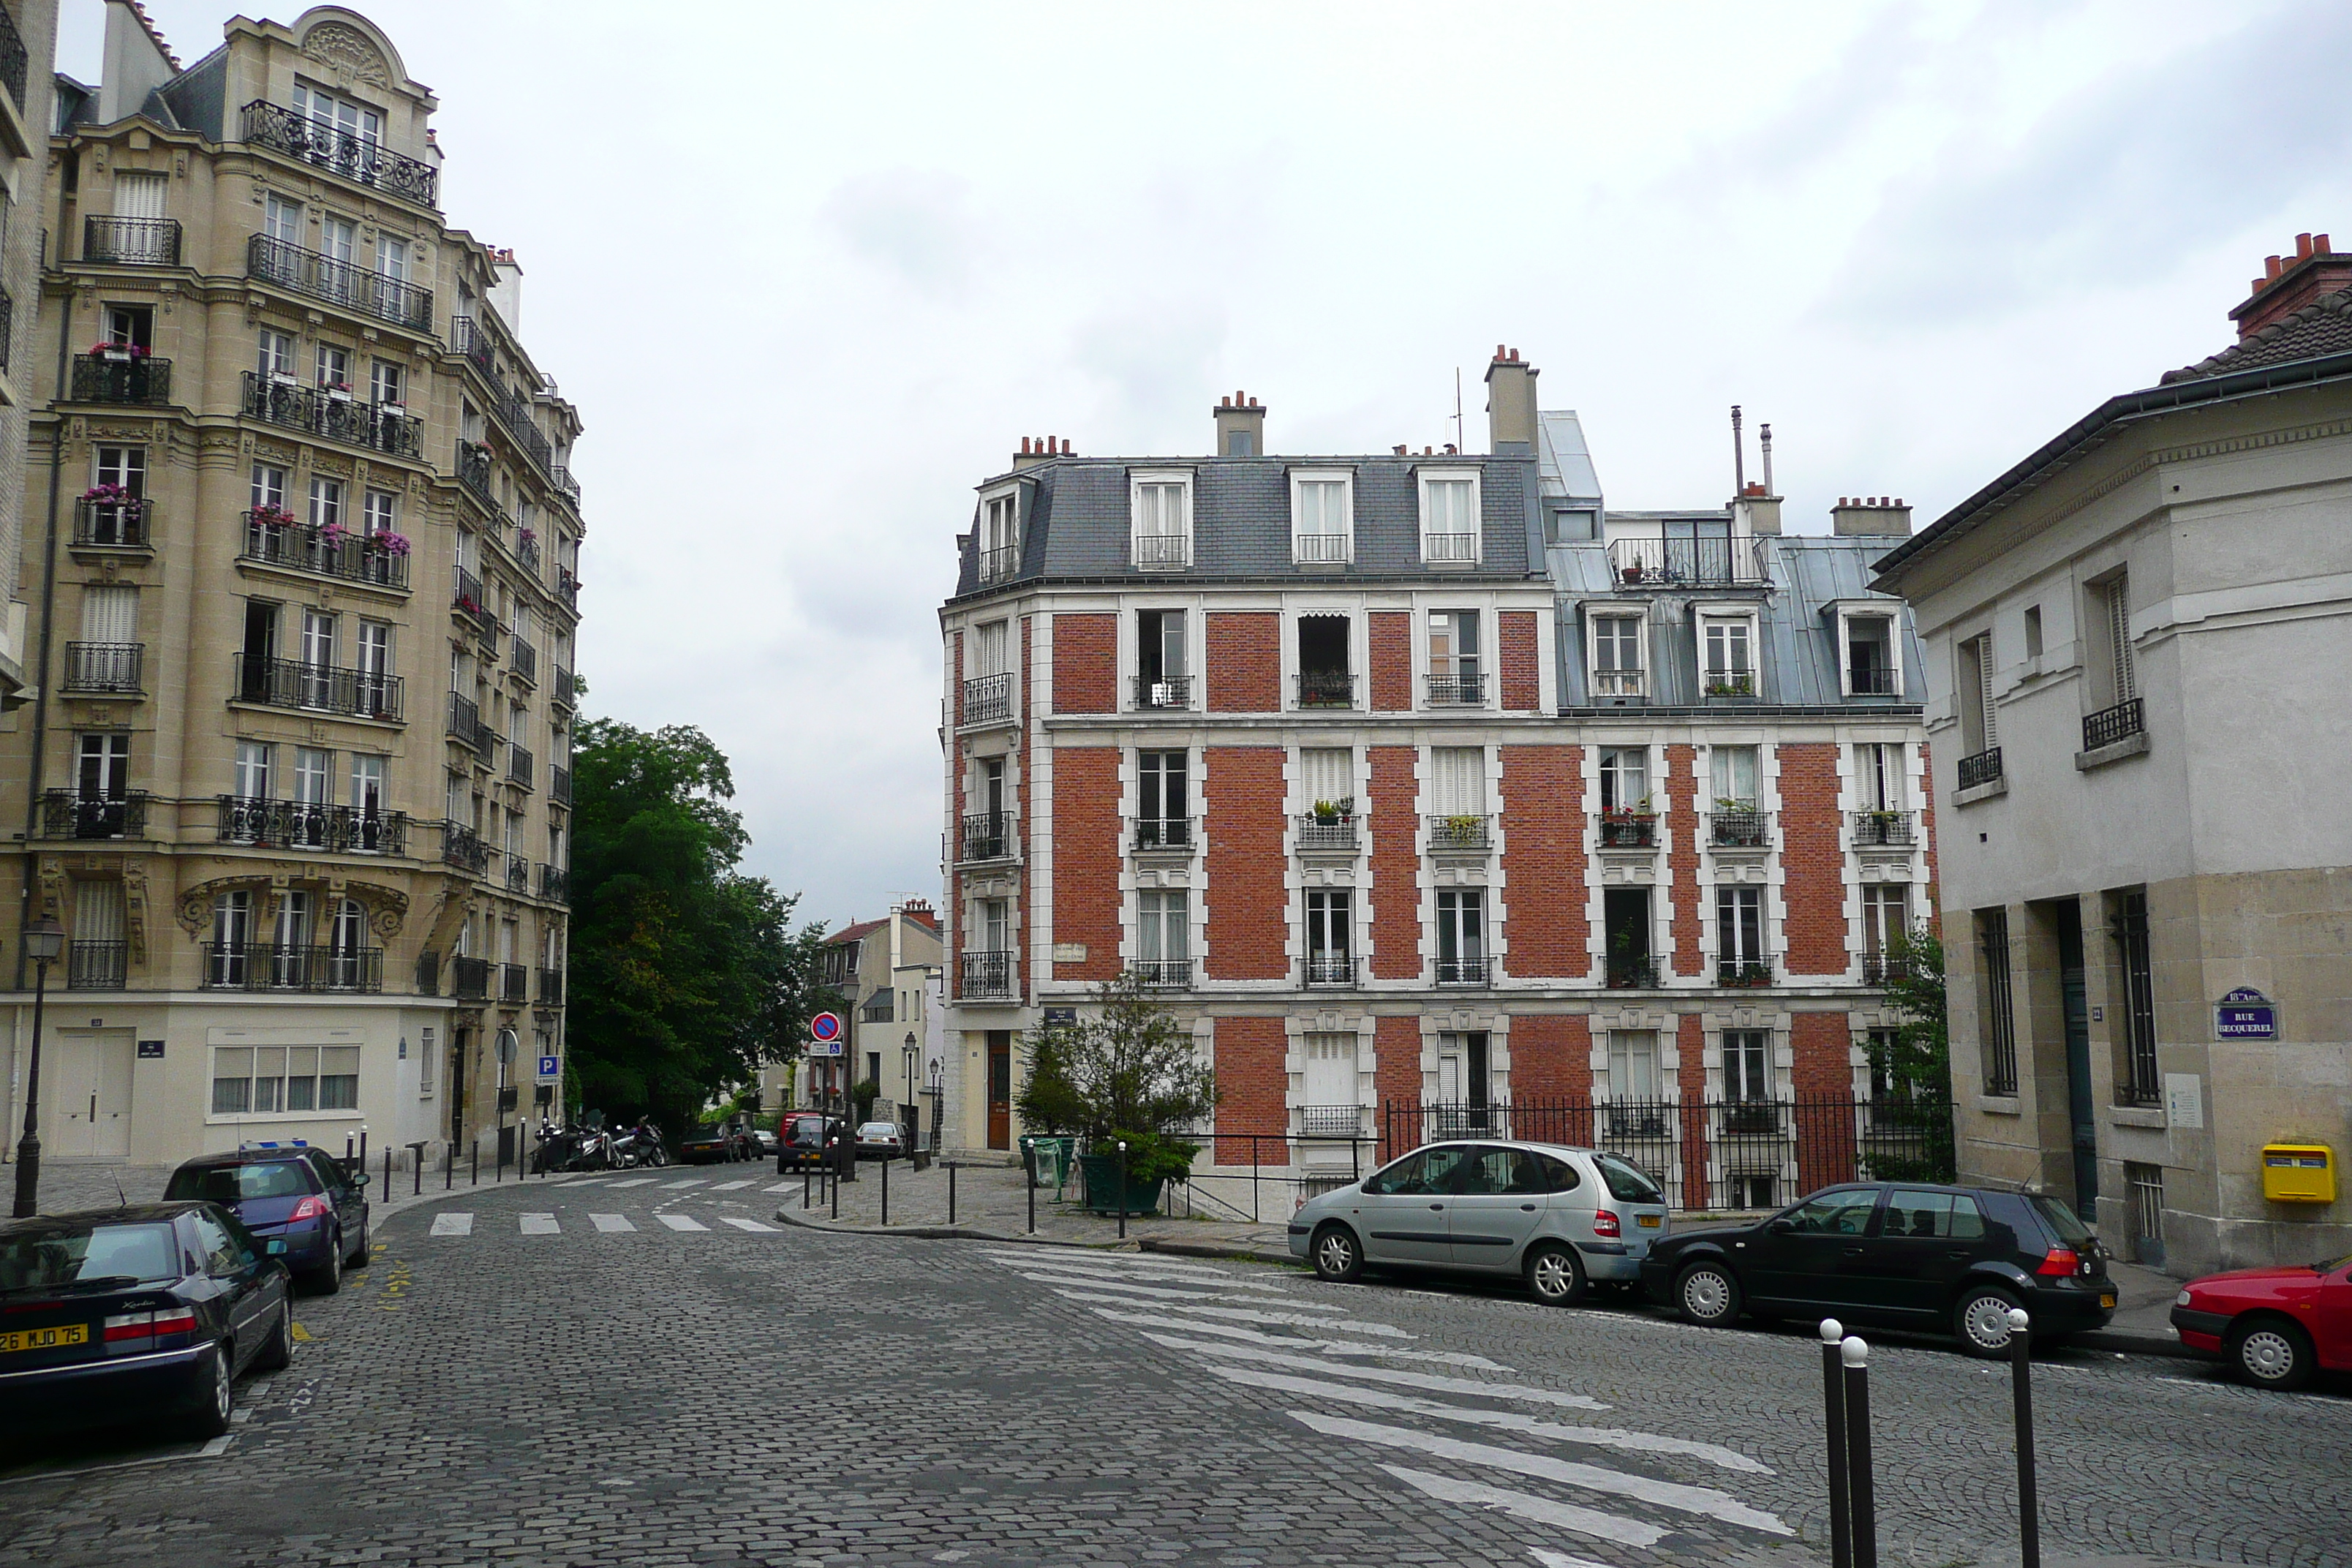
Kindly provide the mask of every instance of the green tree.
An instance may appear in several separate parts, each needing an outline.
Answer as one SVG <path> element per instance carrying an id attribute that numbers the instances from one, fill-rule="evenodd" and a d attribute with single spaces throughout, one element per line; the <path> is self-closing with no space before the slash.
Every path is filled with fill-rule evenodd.
<path id="1" fill-rule="evenodd" d="M 1886 953 L 1888 974 L 1885 1008 L 1894 1026 L 1870 1047 L 1874 1081 L 1929 1097 L 1948 1100 L 1951 1089 L 1944 948 L 1937 936 L 1925 923 L 1893 940 Z"/>
<path id="2" fill-rule="evenodd" d="M 580 724 L 574 761 L 570 1019 L 571 1058 L 583 1103 L 620 1119 L 644 1113 L 674 1129 L 753 1080 L 763 1065 L 792 1059 L 806 1037 L 820 926 L 793 926 L 796 899 L 736 869 L 749 839 L 737 811 L 728 761 L 708 736 L 688 725 L 646 731 L 614 721 L 593 718 Z"/>
<path id="3" fill-rule="evenodd" d="M 1045 1026 L 1030 1036 L 1030 1067 L 1016 1105 L 1024 1125 L 1036 1132 L 1078 1134 L 1091 1152 L 1109 1152 L 1125 1141 L 1132 1180 L 1183 1179 L 1200 1146 L 1179 1136 L 1212 1115 L 1220 1099 L 1213 1068 L 1196 1060 L 1192 1036 L 1132 973 L 1097 987 L 1097 1016 Z"/>

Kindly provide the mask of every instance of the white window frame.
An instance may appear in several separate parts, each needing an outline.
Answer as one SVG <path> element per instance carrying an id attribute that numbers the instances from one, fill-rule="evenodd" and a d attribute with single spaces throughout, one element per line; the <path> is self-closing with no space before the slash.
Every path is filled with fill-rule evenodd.
<path id="1" fill-rule="evenodd" d="M 1019 486 L 1010 485 L 981 494 L 976 553 L 980 582 L 984 584 L 1009 578 L 1017 568 L 1021 544 Z M 1012 564 L 992 569 L 992 555 L 999 551 L 1011 551 Z"/>
<path id="2" fill-rule="evenodd" d="M 1137 570 L 1161 571 L 1189 569 L 1192 560 L 1194 512 L 1193 474 L 1188 469 L 1139 469 L 1130 471 L 1130 559 Z M 1172 533 L 1158 529 L 1147 533 L 1143 527 L 1146 489 L 1176 486 L 1181 515 L 1180 531 Z M 1147 537 L 1158 542 L 1181 538 L 1181 545 L 1172 547 L 1161 542 L 1147 547 L 1143 542 Z"/>
<path id="3" fill-rule="evenodd" d="M 1289 475 L 1294 558 L 1295 564 L 1345 564 L 1352 563 L 1355 512 L 1352 470 L 1343 469 L 1296 469 Z M 1301 526 L 1305 520 L 1304 489 L 1307 486 L 1340 486 L 1341 510 L 1347 525 L 1342 532 L 1308 531 Z M 1334 542 L 1310 545 L 1309 540 Z"/>
<path id="4" fill-rule="evenodd" d="M 1613 698 L 1645 699 L 1648 693 L 1649 659 L 1646 612 L 1593 611 L 1586 616 L 1586 668 L 1589 695 L 1596 702 Z M 1633 670 L 1601 671 L 1598 663 L 1599 633 L 1601 622 L 1633 622 L 1636 661 Z M 1602 689 L 1604 676 L 1611 678 L 1612 690 Z M 1630 690 L 1622 678 L 1630 674 L 1633 678 Z"/>
<path id="5" fill-rule="evenodd" d="M 1904 690 L 1905 678 L 1898 606 L 1891 603 L 1883 605 L 1864 604 L 1839 606 L 1837 616 L 1837 656 L 1841 695 L 1853 698 L 1851 639 L 1853 622 L 1866 620 L 1882 620 L 1887 623 L 1886 643 L 1892 695 L 1899 697 Z"/>
<path id="6" fill-rule="evenodd" d="M 1482 471 L 1475 467 L 1423 468 L 1417 471 L 1416 479 L 1421 557 L 1423 565 L 1475 566 L 1481 563 L 1483 545 L 1483 509 Z M 1452 528 L 1440 535 L 1432 533 L 1431 485 L 1440 483 L 1451 484 L 1467 480 L 1469 488 L 1469 521 L 1467 555 L 1460 553 L 1457 546 L 1449 545 L 1434 554 L 1431 547 L 1433 539 L 1459 537 Z"/>
<path id="7" fill-rule="evenodd" d="M 1702 695 L 1761 695 L 1761 657 L 1760 617 L 1753 605 L 1735 604 L 1699 604 L 1692 605 L 1696 672 Z M 1744 693 L 1707 693 L 1708 683 L 1715 679 L 1710 670 L 1709 631 L 1713 626 L 1738 623 L 1746 627 L 1748 690 Z"/>

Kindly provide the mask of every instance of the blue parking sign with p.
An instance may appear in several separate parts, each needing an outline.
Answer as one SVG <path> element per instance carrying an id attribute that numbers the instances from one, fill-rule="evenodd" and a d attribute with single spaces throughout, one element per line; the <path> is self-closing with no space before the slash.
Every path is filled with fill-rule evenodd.
<path id="1" fill-rule="evenodd" d="M 543 1055 L 538 1058 L 537 1078 L 539 1082 L 555 1082 L 561 1078 L 559 1058 L 552 1055 Z"/>

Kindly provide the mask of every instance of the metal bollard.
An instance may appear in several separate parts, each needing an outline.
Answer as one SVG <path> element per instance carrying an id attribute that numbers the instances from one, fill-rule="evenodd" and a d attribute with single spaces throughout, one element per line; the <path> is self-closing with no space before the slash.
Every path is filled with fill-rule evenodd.
<path id="1" fill-rule="evenodd" d="M 2021 1553 L 2021 1568 L 2040 1568 L 2038 1508 L 2031 1388 L 2031 1319 L 2023 1309 L 2012 1309 L 2007 1316 L 2011 1331 L 2013 1400 L 2016 1436 Z"/>
<path id="2" fill-rule="evenodd" d="M 1868 1346 L 1860 1337 L 1849 1336 L 1842 1342 L 1841 1354 L 1844 1368 L 1844 1396 L 1852 1531 L 1853 1568 L 1877 1568 L 1877 1559 L 1867 1371 Z"/>
<path id="3" fill-rule="evenodd" d="M 478 1187 L 479 1145 L 478 1140 L 473 1143 L 471 1150 L 470 1174 L 470 1184 Z"/>
<path id="4" fill-rule="evenodd" d="M 803 1211 L 807 1211 L 812 1205 L 812 1173 L 809 1168 L 803 1166 Z"/>
<path id="5" fill-rule="evenodd" d="M 1037 1184 L 1034 1138 L 1024 1138 L 1024 1144 L 1027 1172 L 1027 1234 L 1035 1235 L 1035 1193 Z"/>
<path id="6" fill-rule="evenodd" d="M 383 1199 L 388 1200 L 391 1194 L 391 1183 L 393 1164 L 392 1150 L 388 1147 L 383 1153 L 383 1178 L 382 1186 L 379 1190 Z"/>
<path id="7" fill-rule="evenodd" d="M 881 1161 L 880 1191 L 881 1225 L 887 1228 L 888 1222 L 888 1174 L 890 1160 L 887 1151 Z"/>
<path id="8" fill-rule="evenodd" d="M 1127 1234 L 1128 1181 L 1127 1142 L 1122 1140 L 1118 1144 L 1119 1159 L 1119 1183 L 1116 1200 L 1118 1213 L 1118 1237 L 1123 1242 Z"/>
<path id="9" fill-rule="evenodd" d="M 956 1164 L 950 1163 L 948 1166 L 949 1181 L 949 1223 L 951 1226 L 956 1224 L 957 1206 Z"/>
<path id="10" fill-rule="evenodd" d="M 455 1150 L 453 1144 L 445 1146 L 445 1192 L 454 1189 L 454 1180 Z"/>
<path id="11" fill-rule="evenodd" d="M 840 1185 L 841 1176 L 839 1149 L 839 1138 L 831 1141 L 834 1152 L 832 1160 L 833 1171 L 831 1217 L 837 1221 L 839 1217 Z"/>
<path id="12" fill-rule="evenodd" d="M 1832 1556 L 1832 1568 L 1852 1568 L 1852 1523 L 1847 1469 L 1847 1445 L 1844 1376 L 1841 1354 L 1843 1328 L 1836 1319 L 1823 1319 L 1819 1327 L 1823 1378 Z"/>

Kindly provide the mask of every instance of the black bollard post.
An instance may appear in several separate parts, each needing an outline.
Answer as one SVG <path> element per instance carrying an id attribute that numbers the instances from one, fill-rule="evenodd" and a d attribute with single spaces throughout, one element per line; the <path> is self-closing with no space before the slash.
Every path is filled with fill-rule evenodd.
<path id="1" fill-rule="evenodd" d="M 804 1166 L 803 1171 L 803 1211 L 807 1211 L 812 1206 L 812 1174 L 810 1169 Z"/>
<path id="2" fill-rule="evenodd" d="M 445 1146 L 445 1192 L 454 1189 L 454 1145 Z"/>
<path id="3" fill-rule="evenodd" d="M 888 1222 L 888 1174 L 890 1160 L 887 1151 L 881 1161 L 880 1180 L 881 1184 L 880 1197 L 881 1225 L 887 1228 Z"/>
<path id="4" fill-rule="evenodd" d="M 1037 1184 L 1035 1147 L 1034 1138 L 1024 1138 L 1024 1144 L 1027 1172 L 1027 1234 L 1035 1235 L 1035 1194 Z"/>
<path id="5" fill-rule="evenodd" d="M 1122 1140 L 1118 1143 L 1119 1179 L 1116 1201 L 1118 1213 L 1118 1237 L 1123 1241 L 1127 1236 L 1128 1178 L 1127 1142 Z"/>
<path id="6" fill-rule="evenodd" d="M 2023 1309 L 2012 1309 L 2007 1315 L 2011 1332 L 2013 1397 L 2019 1486 L 2021 1568 L 2040 1568 L 2038 1508 L 2031 1388 L 2031 1319 Z"/>
<path id="7" fill-rule="evenodd" d="M 380 1192 L 383 1201 L 389 1201 L 391 1197 L 391 1184 L 393 1163 L 392 1151 L 388 1146 L 383 1154 L 383 1179 Z"/>
<path id="8" fill-rule="evenodd" d="M 346 1152 L 342 1163 L 347 1172 L 357 1168 L 354 1163 L 355 1156 L 354 1152 L 356 1133 L 346 1132 Z"/>
<path id="9" fill-rule="evenodd" d="M 421 1196 L 422 1185 L 422 1151 L 424 1146 L 421 1142 L 412 1147 L 413 1173 L 413 1196 Z"/>
<path id="10" fill-rule="evenodd" d="M 840 1186 L 842 1174 L 839 1150 L 840 1141 L 837 1137 L 831 1142 L 834 1152 L 832 1160 L 833 1171 L 831 1209 L 831 1217 L 837 1221 L 839 1217 Z"/>
<path id="11" fill-rule="evenodd" d="M 956 1224 L 957 1209 L 957 1193 L 956 1173 L 958 1166 L 950 1162 L 948 1166 L 949 1183 L 949 1223 L 951 1226 Z"/>
<path id="12" fill-rule="evenodd" d="M 1844 1403 L 1844 1377 L 1841 1353 L 1843 1328 L 1836 1319 L 1826 1319 L 1819 1326 L 1823 1378 L 1832 1556 L 1832 1568 L 1852 1568 L 1852 1518 L 1848 1488 L 1846 1416 Z"/>
<path id="13" fill-rule="evenodd" d="M 470 1184 L 478 1187 L 478 1184 L 479 1148 L 478 1139 L 472 1144 L 470 1164 Z"/>
<path id="14" fill-rule="evenodd" d="M 1877 1568 L 1877 1559 L 1867 1371 L 1868 1346 L 1860 1337 L 1847 1336 L 1840 1349 L 1845 1374 L 1844 1394 L 1852 1531 L 1853 1568 Z"/>

